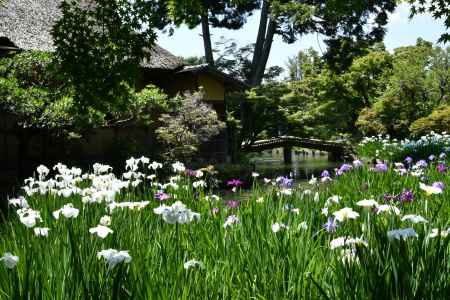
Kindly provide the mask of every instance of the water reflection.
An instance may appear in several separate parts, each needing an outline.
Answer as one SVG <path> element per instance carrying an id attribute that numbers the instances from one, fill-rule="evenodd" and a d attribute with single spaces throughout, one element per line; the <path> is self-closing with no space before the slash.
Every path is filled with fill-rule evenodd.
<path id="1" fill-rule="evenodd" d="M 299 179 L 308 179 L 314 174 L 315 177 L 319 176 L 322 171 L 326 169 L 331 171 L 341 163 L 337 162 L 329 161 L 327 153 L 315 151 L 298 149 L 292 151 L 292 164 L 284 164 L 283 155 L 283 149 L 274 149 L 260 153 L 253 154 L 250 160 L 254 166 L 255 171 L 259 173 L 263 177 L 273 178 L 277 176 L 281 176 L 290 175 L 294 178 Z"/>

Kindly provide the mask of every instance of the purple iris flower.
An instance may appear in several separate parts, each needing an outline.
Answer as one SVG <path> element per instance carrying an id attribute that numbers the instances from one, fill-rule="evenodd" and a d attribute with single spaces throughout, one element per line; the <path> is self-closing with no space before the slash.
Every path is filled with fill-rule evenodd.
<path id="1" fill-rule="evenodd" d="M 211 211 L 214 216 L 218 214 L 219 212 L 219 208 L 212 208 L 212 210 Z"/>
<path id="2" fill-rule="evenodd" d="M 412 164 L 413 160 L 410 156 L 407 156 L 404 161 L 408 164 Z"/>
<path id="3" fill-rule="evenodd" d="M 441 189 L 443 191 L 445 187 L 444 183 L 442 182 L 434 182 L 432 185 L 433 187 Z"/>
<path id="4" fill-rule="evenodd" d="M 351 170 L 352 168 L 352 166 L 348 164 L 344 164 L 340 167 L 339 171 L 340 169 L 342 172 L 346 172 Z"/>
<path id="5" fill-rule="evenodd" d="M 237 179 L 234 179 L 227 181 L 227 185 L 230 186 L 236 187 L 244 185 L 243 184 L 243 182 L 241 180 Z"/>
<path id="6" fill-rule="evenodd" d="M 346 172 L 350 171 L 352 168 L 352 166 L 348 164 L 344 164 L 336 171 L 336 175 L 339 176 L 343 175 Z"/>
<path id="7" fill-rule="evenodd" d="M 330 233 L 335 232 L 338 227 L 338 225 L 334 217 L 329 217 L 326 223 L 321 226 L 326 230 L 326 231 Z"/>
<path id="8" fill-rule="evenodd" d="M 434 156 L 433 154 L 429 156 L 428 159 L 430 161 L 434 161 L 436 157 L 435 158 L 435 154 Z"/>
<path id="9" fill-rule="evenodd" d="M 419 160 L 416 164 L 418 167 L 425 168 L 429 165 L 428 164 L 425 160 Z"/>
<path id="10" fill-rule="evenodd" d="M 279 182 L 280 185 L 285 188 L 291 188 L 293 185 L 294 180 L 285 176 L 284 177 L 280 177 Z"/>
<path id="11" fill-rule="evenodd" d="M 160 201 L 164 201 L 170 198 L 171 197 L 167 194 L 163 192 L 157 192 L 154 196 L 154 198 Z"/>
<path id="12" fill-rule="evenodd" d="M 413 192 L 409 189 L 404 189 L 402 193 L 400 195 L 400 201 L 403 202 L 412 202 L 414 200 L 414 196 Z"/>
<path id="13" fill-rule="evenodd" d="M 353 161 L 353 166 L 356 168 L 362 167 L 363 166 L 363 162 L 362 164 L 361 160 L 357 159 Z"/>
<path id="14" fill-rule="evenodd" d="M 387 164 L 383 163 L 377 163 L 375 167 L 375 171 L 380 172 L 386 172 L 388 171 L 388 167 Z"/>
<path id="15" fill-rule="evenodd" d="M 441 163 L 436 166 L 438 167 L 436 167 L 438 172 L 441 173 L 445 173 L 447 169 L 447 167 L 445 166 L 446 165 Z"/>
<path id="16" fill-rule="evenodd" d="M 324 177 L 330 177 L 330 174 L 328 170 L 324 170 L 321 174 L 322 179 Z"/>
<path id="17" fill-rule="evenodd" d="M 226 200 L 226 205 L 230 208 L 237 208 L 240 204 L 241 203 L 237 200 L 228 200 L 227 202 Z"/>

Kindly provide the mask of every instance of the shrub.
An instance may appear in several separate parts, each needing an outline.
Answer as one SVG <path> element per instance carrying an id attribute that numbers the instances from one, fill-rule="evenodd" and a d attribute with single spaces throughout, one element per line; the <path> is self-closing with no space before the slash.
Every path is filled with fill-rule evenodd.
<path id="1" fill-rule="evenodd" d="M 180 105 L 176 105 L 169 114 L 163 114 L 160 118 L 162 126 L 157 129 L 157 135 L 167 147 L 167 151 L 164 155 L 169 159 L 173 159 L 177 158 L 188 162 L 198 150 L 199 145 L 205 142 L 217 135 L 225 126 L 223 122 L 219 120 L 217 113 L 208 105 L 201 101 L 202 95 L 198 93 L 193 94 L 187 93 L 180 100 Z"/>
<path id="2" fill-rule="evenodd" d="M 410 131 L 414 136 L 418 136 L 426 134 L 432 131 L 440 132 L 443 131 L 450 131 L 450 105 L 445 105 L 435 109 L 429 116 L 419 119 L 412 123 L 410 127 Z"/>

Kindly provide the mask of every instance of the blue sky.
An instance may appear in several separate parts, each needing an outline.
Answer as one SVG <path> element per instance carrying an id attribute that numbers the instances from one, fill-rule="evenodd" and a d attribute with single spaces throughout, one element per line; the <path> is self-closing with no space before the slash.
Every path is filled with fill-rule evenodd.
<path id="1" fill-rule="evenodd" d="M 386 46 L 390 50 L 400 46 L 411 45 L 420 37 L 432 42 L 436 43 L 441 33 L 446 31 L 442 21 L 434 20 L 431 16 L 427 15 L 418 16 L 411 20 L 408 19 L 409 11 L 409 6 L 406 4 L 401 4 L 394 13 L 390 15 L 385 42 Z M 174 35 L 168 36 L 167 34 L 159 33 L 158 44 L 169 51 L 178 56 L 204 56 L 203 44 L 201 36 L 201 28 L 196 28 L 190 31 L 187 27 L 183 26 L 176 29 Z M 325 51 L 325 46 L 321 41 L 320 36 L 314 35 L 308 35 L 301 37 L 295 44 L 289 44 L 283 43 L 279 37 L 275 38 L 269 61 L 267 66 L 276 65 L 284 67 L 288 57 L 295 55 L 300 50 L 312 47 L 319 51 Z M 220 29 L 212 29 L 212 38 L 213 44 L 223 36 L 227 39 L 231 38 L 237 41 L 239 46 L 243 46 L 247 44 L 255 42 L 259 21 L 259 11 L 255 15 L 249 18 L 248 22 L 242 29 L 235 31 Z"/>

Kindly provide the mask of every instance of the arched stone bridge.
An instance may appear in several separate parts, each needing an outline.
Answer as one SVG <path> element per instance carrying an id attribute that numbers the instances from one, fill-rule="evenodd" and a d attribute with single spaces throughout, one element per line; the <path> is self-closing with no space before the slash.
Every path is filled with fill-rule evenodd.
<path id="1" fill-rule="evenodd" d="M 296 136 L 282 136 L 269 139 L 256 141 L 250 144 L 244 143 L 241 146 L 243 151 L 248 152 L 260 152 L 266 150 L 277 148 L 284 148 L 285 163 L 291 161 L 290 155 L 293 147 L 299 147 L 328 152 L 331 154 L 331 158 L 337 160 L 345 160 L 353 158 L 354 151 L 352 146 L 350 143 L 337 141 L 329 141 L 317 139 L 294 137 Z"/>

